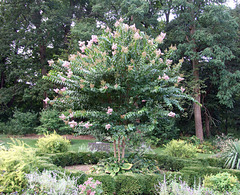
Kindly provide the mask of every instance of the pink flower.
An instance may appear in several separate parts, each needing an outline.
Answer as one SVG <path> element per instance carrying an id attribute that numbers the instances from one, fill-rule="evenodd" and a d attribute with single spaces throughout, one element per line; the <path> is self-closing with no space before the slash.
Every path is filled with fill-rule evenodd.
<path id="1" fill-rule="evenodd" d="M 97 192 L 93 191 L 89 194 L 91 195 L 95 195 L 95 193 Z"/>
<path id="2" fill-rule="evenodd" d="M 121 24 L 124 20 L 122 17 L 120 17 L 119 21 Z"/>
<path id="3" fill-rule="evenodd" d="M 66 91 L 66 87 L 64 87 L 60 90 L 63 92 Z"/>
<path id="4" fill-rule="evenodd" d="M 163 59 L 161 58 L 159 58 L 160 63 L 163 63 Z"/>
<path id="5" fill-rule="evenodd" d="M 108 89 L 108 86 L 106 85 L 102 88 L 107 89 Z"/>
<path id="6" fill-rule="evenodd" d="M 128 24 L 124 24 L 124 30 L 127 32 L 129 29 L 129 25 Z"/>
<path id="7" fill-rule="evenodd" d="M 46 105 L 48 102 L 49 100 L 50 102 L 50 100 L 47 96 L 46 99 L 42 100 L 45 102 Z"/>
<path id="8" fill-rule="evenodd" d="M 105 126 L 105 127 L 107 130 L 111 128 L 111 126 L 112 125 L 108 124 L 106 125 Z"/>
<path id="9" fill-rule="evenodd" d="M 51 65 L 54 64 L 54 61 L 51 59 L 52 60 L 48 60 L 49 66 L 53 66 Z"/>
<path id="10" fill-rule="evenodd" d="M 134 38 L 135 40 L 142 39 L 142 38 L 137 31 L 134 35 Z"/>
<path id="11" fill-rule="evenodd" d="M 57 93 L 59 92 L 59 89 L 57 87 L 56 89 L 52 89 Z"/>
<path id="12" fill-rule="evenodd" d="M 92 124 L 91 124 L 88 122 L 83 126 L 88 129 L 91 125 L 92 127 Z"/>
<path id="13" fill-rule="evenodd" d="M 85 45 L 85 41 L 79 41 L 79 47 L 83 47 L 81 46 Z"/>
<path id="14" fill-rule="evenodd" d="M 120 23 L 119 21 L 115 21 L 117 22 L 113 25 L 116 27 L 117 27 L 121 24 Z"/>
<path id="15" fill-rule="evenodd" d="M 70 118 L 74 117 L 73 111 L 72 113 L 71 112 L 69 116 Z"/>
<path id="16" fill-rule="evenodd" d="M 93 41 L 91 39 L 90 41 L 86 41 L 88 42 L 87 47 L 87 48 L 91 48 L 93 43 Z"/>
<path id="17" fill-rule="evenodd" d="M 113 56 L 116 55 L 117 51 L 115 49 L 112 53 Z"/>
<path id="18" fill-rule="evenodd" d="M 160 49 L 159 49 L 155 51 L 156 55 L 159 56 L 162 54 Z"/>
<path id="19" fill-rule="evenodd" d="M 113 42 L 112 49 L 115 50 L 117 49 L 117 44 L 114 44 Z"/>
<path id="20" fill-rule="evenodd" d="M 70 78 L 72 78 L 70 77 L 74 74 L 73 73 L 70 69 L 67 74 L 67 77 Z"/>
<path id="21" fill-rule="evenodd" d="M 130 26 L 130 29 L 135 32 L 137 31 L 135 24 L 134 24 Z"/>
<path id="22" fill-rule="evenodd" d="M 142 102 L 146 102 L 148 100 L 142 100 Z"/>
<path id="23" fill-rule="evenodd" d="M 85 52 L 86 46 L 84 44 L 81 48 L 80 46 L 80 50 L 82 51 L 83 54 Z"/>
<path id="24" fill-rule="evenodd" d="M 172 64 L 172 60 L 167 59 L 166 62 L 167 65 L 171 65 Z"/>
<path id="25" fill-rule="evenodd" d="M 111 115 L 113 111 L 113 109 L 109 107 L 108 108 L 107 114 Z"/>
<path id="26" fill-rule="evenodd" d="M 175 113 L 171 111 L 172 112 L 168 113 L 169 118 L 170 117 L 173 117 L 174 118 L 176 114 Z"/>
<path id="27" fill-rule="evenodd" d="M 162 33 L 161 31 L 161 34 L 157 36 L 158 37 L 154 40 L 158 43 L 162 43 L 164 38 L 165 38 L 166 34 L 167 33 Z"/>
<path id="28" fill-rule="evenodd" d="M 77 126 L 77 121 L 76 123 L 73 119 L 72 121 L 68 123 L 72 129 L 73 128 L 76 126 Z"/>
<path id="29" fill-rule="evenodd" d="M 101 184 L 101 182 L 97 180 L 96 181 L 97 186 L 99 184 Z"/>
<path id="30" fill-rule="evenodd" d="M 64 67 L 68 68 L 70 65 L 71 64 L 67 61 L 64 61 L 62 65 Z"/>
<path id="31" fill-rule="evenodd" d="M 151 45 L 153 45 L 153 39 L 149 40 L 148 39 L 148 43 Z"/>
<path id="32" fill-rule="evenodd" d="M 61 82 L 65 82 L 66 80 L 66 78 L 62 77 L 59 78 L 63 81 Z"/>
<path id="33" fill-rule="evenodd" d="M 115 90 L 118 86 L 118 84 L 115 84 L 114 86 Z"/>
<path id="34" fill-rule="evenodd" d="M 63 120 L 67 117 L 63 114 L 62 114 L 58 117 Z"/>
<path id="35" fill-rule="evenodd" d="M 163 78 L 161 77 L 160 75 L 158 78 L 159 80 Z"/>
<path id="36" fill-rule="evenodd" d="M 92 42 L 97 43 L 98 41 L 98 37 L 96 35 L 92 35 L 91 38 L 92 38 Z"/>
<path id="37" fill-rule="evenodd" d="M 105 31 L 106 33 L 111 32 L 111 29 L 107 26 L 106 30 Z"/>
<path id="38" fill-rule="evenodd" d="M 163 77 L 162 78 L 162 79 L 167 80 L 169 80 L 169 76 L 168 76 L 164 73 Z"/>
<path id="39" fill-rule="evenodd" d="M 181 89 L 182 93 L 185 91 L 185 87 L 184 89 L 181 85 Z"/>
<path id="40" fill-rule="evenodd" d="M 183 80 L 185 79 L 181 77 L 178 77 L 177 81 L 178 83 L 182 81 Z"/>

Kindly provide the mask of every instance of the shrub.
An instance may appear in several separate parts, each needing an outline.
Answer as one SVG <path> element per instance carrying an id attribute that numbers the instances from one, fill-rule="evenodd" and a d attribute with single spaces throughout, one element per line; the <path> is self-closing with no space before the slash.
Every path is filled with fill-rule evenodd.
<path id="1" fill-rule="evenodd" d="M 31 133 L 35 133 L 35 127 L 36 127 L 38 122 L 37 115 L 36 113 L 32 112 L 28 112 L 24 113 L 17 110 L 14 113 L 12 118 L 7 122 L 5 126 L 2 126 L 4 135 L 5 134 L 20 135 L 30 134 Z"/>
<path id="2" fill-rule="evenodd" d="M 55 132 L 52 134 L 45 134 L 45 137 L 38 139 L 37 143 L 38 151 L 42 153 L 56 153 L 67 152 L 69 148 L 70 144 L 70 141 L 65 138 L 62 137 Z"/>
<path id="3" fill-rule="evenodd" d="M 239 182 L 236 176 L 234 176 L 228 173 L 224 172 L 225 173 L 219 173 L 215 175 L 206 176 L 204 179 L 203 184 L 205 187 L 215 190 L 213 191 L 226 192 L 230 192 L 234 191 L 235 193 L 238 189 L 240 193 L 239 186 L 240 188 Z"/>
<path id="4" fill-rule="evenodd" d="M 188 158 L 196 157 L 196 149 L 193 145 L 189 143 L 189 144 L 182 140 L 173 140 L 167 144 L 165 149 L 165 153 L 173 157 Z"/>
<path id="5" fill-rule="evenodd" d="M 78 178 L 72 177 L 71 177 L 67 174 L 56 171 L 51 171 L 45 170 L 41 173 L 42 172 L 33 172 L 31 173 L 26 175 L 27 181 L 28 182 L 27 189 L 23 194 L 45 194 L 45 193 L 62 195 L 69 194 L 78 194 L 80 191 L 78 186 L 77 183 Z"/>
<path id="6" fill-rule="evenodd" d="M 73 129 L 66 125 L 65 124 L 60 118 L 59 119 L 60 113 L 56 110 L 52 109 L 46 109 L 48 110 L 44 110 L 41 112 L 41 116 L 40 119 L 41 125 L 38 127 L 36 129 L 38 133 L 43 134 L 49 132 L 51 133 L 55 131 L 59 134 L 69 134 L 73 133 Z"/>
<path id="7" fill-rule="evenodd" d="M 37 156 L 36 157 L 35 151 L 33 148 L 27 147 L 24 143 L 17 140 L 12 140 L 13 142 L 8 150 L 0 150 L 0 176 L 1 174 L 0 181 L 0 192 L 2 192 L 7 193 L 16 191 L 19 192 L 26 186 L 27 182 L 25 178 L 25 173 L 29 173 L 30 171 L 35 170 L 39 167 L 42 167 L 47 164 L 50 165 L 47 161 Z M 54 167 L 54 165 L 51 166 Z"/>
<path id="8" fill-rule="evenodd" d="M 227 147 L 227 149 L 223 152 L 222 156 L 225 160 L 225 165 L 223 165 L 227 168 L 236 169 L 240 169 L 240 141 L 236 141 L 238 142 L 230 142 Z"/>

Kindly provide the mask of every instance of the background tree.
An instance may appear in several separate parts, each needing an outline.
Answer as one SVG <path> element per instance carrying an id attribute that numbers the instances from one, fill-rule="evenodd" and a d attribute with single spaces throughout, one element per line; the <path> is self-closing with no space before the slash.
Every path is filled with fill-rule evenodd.
<path id="1" fill-rule="evenodd" d="M 194 82 L 192 83 L 195 100 L 203 105 L 203 108 L 206 108 L 206 102 L 202 102 L 203 91 L 208 92 L 204 94 L 205 98 L 204 101 L 206 101 L 209 94 L 207 89 L 211 89 L 212 86 L 216 87 L 216 95 L 219 99 L 219 103 L 223 103 L 231 107 L 232 105 L 232 96 L 236 88 L 230 92 L 226 93 L 225 92 L 226 83 L 230 82 L 229 77 L 237 81 L 238 76 L 238 72 L 231 73 L 226 66 L 226 62 L 231 60 L 234 56 L 232 50 L 233 45 L 236 40 L 237 30 L 237 24 L 234 18 L 230 14 L 230 10 L 224 6 L 216 5 L 216 3 L 222 3 L 222 1 L 176 1 L 173 8 L 174 12 L 176 16 L 174 20 L 170 22 L 166 29 L 169 34 L 171 44 L 177 44 L 178 49 L 177 52 L 177 58 L 184 57 L 185 61 L 183 68 L 187 71 L 192 70 L 192 78 Z M 195 124 L 195 130 L 196 136 L 203 141 L 202 111 L 200 106 L 194 103 L 193 107 Z M 228 97 L 228 101 L 224 103 L 224 98 Z M 206 130 L 209 130 L 208 124 L 206 121 Z M 206 117 L 208 117 L 209 112 L 206 111 Z M 221 92 L 226 94 L 221 96 Z"/>

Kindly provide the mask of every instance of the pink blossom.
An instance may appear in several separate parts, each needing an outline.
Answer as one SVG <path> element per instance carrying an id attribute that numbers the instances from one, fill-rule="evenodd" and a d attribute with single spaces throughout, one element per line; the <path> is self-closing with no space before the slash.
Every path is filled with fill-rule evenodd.
<path id="1" fill-rule="evenodd" d="M 114 86 L 115 90 L 118 86 L 118 84 L 115 84 Z"/>
<path id="2" fill-rule="evenodd" d="M 182 81 L 183 80 L 185 79 L 181 77 L 178 77 L 177 81 L 178 83 Z"/>
<path id="3" fill-rule="evenodd" d="M 111 30 L 108 26 L 105 31 L 106 33 L 111 32 Z"/>
<path id="4" fill-rule="evenodd" d="M 109 124 L 108 123 L 105 127 L 107 130 L 111 128 L 111 125 Z"/>
<path id="5" fill-rule="evenodd" d="M 67 117 L 63 114 L 62 114 L 58 117 L 63 120 Z"/>
<path id="6" fill-rule="evenodd" d="M 181 85 L 181 89 L 182 93 L 185 91 L 185 87 L 184 89 Z"/>
<path id="7" fill-rule="evenodd" d="M 162 43 L 164 38 L 165 38 L 166 34 L 167 33 L 162 33 L 161 31 L 161 34 L 157 36 L 158 37 L 154 40 L 158 43 Z"/>
<path id="8" fill-rule="evenodd" d="M 47 96 L 46 99 L 42 100 L 45 102 L 46 105 L 48 102 L 49 100 L 50 102 L 50 100 Z"/>
<path id="9" fill-rule="evenodd" d="M 89 177 L 88 180 L 91 181 L 94 179 L 91 177 Z"/>
<path id="10" fill-rule="evenodd" d="M 63 92 L 66 91 L 66 87 L 64 87 L 60 90 Z"/>
<path id="11" fill-rule="evenodd" d="M 172 60 L 167 59 L 166 62 L 167 65 L 171 65 L 172 64 Z"/>
<path id="12" fill-rule="evenodd" d="M 87 47 L 87 48 L 91 48 L 93 43 L 93 41 L 91 39 L 90 41 L 86 41 L 88 42 Z"/>
<path id="13" fill-rule="evenodd" d="M 69 116 L 70 118 L 74 117 L 73 111 L 72 113 L 71 112 Z"/>
<path id="14" fill-rule="evenodd" d="M 129 29 L 129 25 L 128 24 L 124 24 L 124 30 L 127 32 Z"/>
<path id="15" fill-rule="evenodd" d="M 71 77 L 73 73 L 70 69 L 67 74 L 67 77 L 70 78 L 71 78 Z"/>
<path id="16" fill-rule="evenodd" d="M 81 46 L 85 45 L 85 41 L 79 41 L 79 47 L 83 47 Z"/>
<path id="17" fill-rule="evenodd" d="M 92 35 L 91 37 L 93 42 L 96 43 L 98 42 L 98 37 L 96 35 Z"/>
<path id="18" fill-rule="evenodd" d="M 162 79 L 167 80 L 169 80 L 169 76 L 168 76 L 164 73 L 163 77 L 162 78 Z"/>
<path id="19" fill-rule="evenodd" d="M 93 125 L 88 122 L 84 125 L 86 127 L 84 128 L 88 128 L 87 129 L 91 126 Z"/>
<path id="20" fill-rule="evenodd" d="M 91 186 L 94 190 L 95 189 L 97 185 L 96 184 L 92 184 Z"/>
<path id="21" fill-rule="evenodd" d="M 101 184 L 101 182 L 97 180 L 96 181 L 97 186 L 99 184 Z"/>
<path id="22" fill-rule="evenodd" d="M 120 17 L 119 21 L 121 24 L 124 20 L 122 17 Z"/>
<path id="23" fill-rule="evenodd" d="M 173 117 L 174 118 L 176 114 L 175 113 L 171 111 L 172 112 L 168 113 L 169 118 L 170 117 Z"/>
<path id="24" fill-rule="evenodd" d="M 64 67 L 68 68 L 70 65 L 71 64 L 67 61 L 64 61 L 62 65 Z"/>
<path id="25" fill-rule="evenodd" d="M 135 24 L 134 24 L 130 26 L 130 29 L 135 32 L 137 31 Z"/>
<path id="26" fill-rule="evenodd" d="M 151 45 L 153 45 L 153 39 L 149 40 L 148 39 L 148 43 Z"/>
<path id="27" fill-rule="evenodd" d="M 108 108 L 107 114 L 111 115 L 113 111 L 113 109 L 109 107 Z"/>
<path id="28" fill-rule="evenodd" d="M 134 35 L 134 38 L 135 40 L 142 39 L 142 38 L 137 31 Z"/>
<path id="29" fill-rule="evenodd" d="M 108 89 L 108 86 L 106 85 L 102 88 L 107 89 Z"/>
<path id="30" fill-rule="evenodd" d="M 72 129 L 73 128 L 76 126 L 77 126 L 77 121 L 76 123 L 73 119 L 72 121 L 68 123 Z"/>
<path id="31" fill-rule="evenodd" d="M 117 27 L 121 24 L 120 23 L 119 21 L 115 21 L 117 22 L 113 25 L 116 27 Z"/>
<path id="32" fill-rule="evenodd" d="M 148 100 L 142 100 L 142 102 L 146 102 Z"/>
<path id="33" fill-rule="evenodd" d="M 59 78 L 63 81 L 61 82 L 65 82 L 66 80 L 66 78 L 62 77 Z"/>
<path id="34" fill-rule="evenodd" d="M 160 63 L 163 63 L 163 59 L 161 58 L 159 58 Z"/>
<path id="35" fill-rule="evenodd" d="M 49 66 L 53 66 L 51 65 L 54 64 L 54 61 L 51 59 L 52 60 L 48 60 Z"/>
<path id="36" fill-rule="evenodd" d="M 89 194 L 91 195 L 95 195 L 95 193 L 97 192 L 93 191 Z"/>
<path id="37" fill-rule="evenodd" d="M 114 44 L 113 42 L 112 49 L 115 50 L 117 49 L 117 44 Z"/>
<path id="38" fill-rule="evenodd" d="M 57 93 L 59 92 L 59 89 L 57 87 L 56 89 L 52 89 Z"/>
<path id="39" fill-rule="evenodd" d="M 163 78 L 161 77 L 160 75 L 158 78 L 159 80 Z"/>
<path id="40" fill-rule="evenodd" d="M 159 49 L 155 51 L 156 55 L 159 56 L 162 54 L 160 49 Z"/>
<path id="41" fill-rule="evenodd" d="M 80 46 L 80 50 L 83 52 L 85 52 L 86 46 L 84 44 L 81 48 Z"/>
<path id="42" fill-rule="evenodd" d="M 112 53 L 113 56 L 116 55 L 117 51 L 115 49 Z"/>

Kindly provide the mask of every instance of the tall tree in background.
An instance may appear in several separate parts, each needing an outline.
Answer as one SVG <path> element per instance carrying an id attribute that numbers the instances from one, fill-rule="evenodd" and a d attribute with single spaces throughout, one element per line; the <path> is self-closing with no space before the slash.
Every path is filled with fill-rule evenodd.
<path id="1" fill-rule="evenodd" d="M 193 87 L 194 97 L 197 102 L 203 104 L 201 91 L 202 89 L 202 83 L 208 79 L 209 83 L 205 83 L 209 88 L 209 85 L 213 85 L 217 86 L 217 95 L 220 103 L 225 103 L 224 98 L 228 97 L 228 104 L 231 106 L 232 97 L 234 90 L 227 94 L 221 95 L 225 91 L 223 86 L 228 82 L 228 76 L 231 75 L 236 80 L 238 73 L 231 73 L 226 66 L 226 61 L 230 60 L 234 57 L 232 50 L 233 45 L 236 40 L 237 30 L 237 22 L 231 17 L 229 9 L 219 4 L 224 1 L 207 1 L 199 0 L 195 1 L 186 0 L 182 1 L 175 1 L 174 3 L 173 10 L 176 15 L 175 19 L 168 24 L 167 29 L 172 44 L 177 44 L 178 50 L 178 55 L 184 57 L 185 61 L 185 70 L 192 70 L 192 74 L 194 83 Z M 196 136 L 203 141 L 203 127 L 201 106 L 195 103 L 193 106 L 194 111 L 195 129 Z"/>

